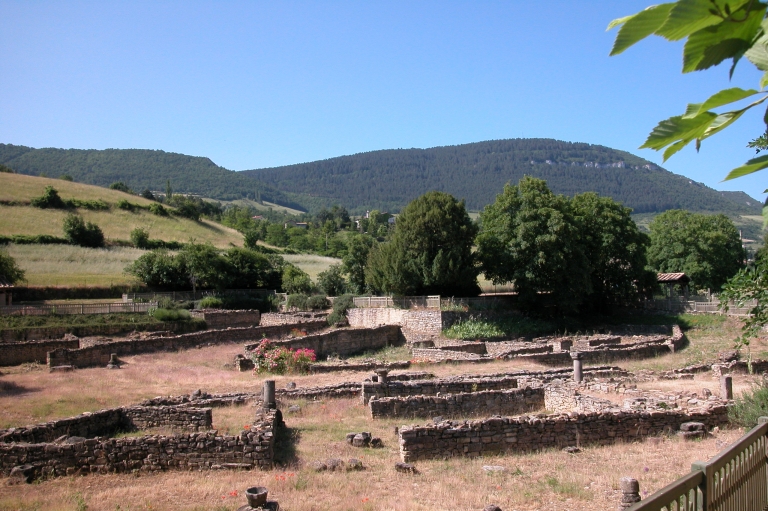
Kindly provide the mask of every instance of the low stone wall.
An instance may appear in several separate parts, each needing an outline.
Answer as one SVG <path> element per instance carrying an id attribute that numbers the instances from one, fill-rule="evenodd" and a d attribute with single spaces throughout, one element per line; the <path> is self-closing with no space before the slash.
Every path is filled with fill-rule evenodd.
<path id="1" fill-rule="evenodd" d="M 197 431 L 210 429 L 212 422 L 211 408 L 206 409 L 183 407 L 165 406 L 155 407 L 131 406 L 85 413 L 77 416 L 53 421 L 46 423 L 0 431 L 0 443 L 22 442 L 27 443 L 42 443 L 51 442 L 63 436 L 89 438 L 112 435 L 120 431 L 130 431 L 158 427 L 162 427 L 190 431 Z"/>
<path id="2" fill-rule="evenodd" d="M 406 397 L 420 395 L 454 394 L 493 390 L 506 390 L 517 388 L 517 379 L 512 377 L 494 377 L 479 376 L 475 377 L 465 377 L 408 381 L 399 381 L 382 383 L 378 382 L 363 382 L 362 393 L 363 404 L 367 404 L 373 398 L 379 399 L 387 397 Z"/>
<path id="3" fill-rule="evenodd" d="M 313 322 L 323 320 L 327 317 L 327 313 L 315 313 L 308 312 L 304 313 L 267 313 L 261 314 L 259 325 L 264 326 L 296 325 L 300 323 Z"/>
<path id="4" fill-rule="evenodd" d="M 353 371 L 357 372 L 364 371 L 373 371 L 383 369 L 390 370 L 407 369 L 411 366 L 410 361 L 389 362 L 371 361 L 364 361 L 357 363 L 351 363 L 347 361 L 342 361 L 337 363 L 315 363 L 310 365 L 310 373 L 323 373 L 347 371 Z"/>
<path id="5" fill-rule="evenodd" d="M 261 315 L 258 310 L 250 310 L 203 309 L 190 312 L 193 316 L 204 320 L 209 329 L 221 329 L 231 327 L 241 327 L 256 326 L 260 325 L 260 319 Z"/>
<path id="6" fill-rule="evenodd" d="M 78 337 L 97 336 L 109 336 L 132 331 L 170 331 L 179 333 L 195 331 L 202 327 L 199 323 L 182 321 L 176 322 L 149 323 L 145 324 L 130 323 L 107 325 L 75 326 L 28 328 L 13 328 L 0 330 L 0 342 L 10 343 L 49 339 L 59 339 L 68 334 L 72 334 Z"/>
<path id="7" fill-rule="evenodd" d="M 712 367 L 713 376 L 718 379 L 723 375 L 734 374 L 749 374 L 750 372 L 748 362 L 738 360 L 720 364 L 713 364 Z M 752 373 L 756 374 L 760 374 L 768 372 L 768 360 L 754 359 L 751 364 L 752 366 Z"/>
<path id="8" fill-rule="evenodd" d="M 388 346 L 395 346 L 400 345 L 404 342 L 400 334 L 400 328 L 394 325 L 368 329 L 339 329 L 328 332 L 303 336 L 278 341 L 274 344 L 293 349 L 313 349 L 318 358 L 324 358 L 332 355 L 343 356 L 348 356 L 368 351 L 378 350 Z M 251 351 L 257 347 L 258 343 L 245 345 L 246 352 Z"/>
<path id="9" fill-rule="evenodd" d="M 371 328 L 383 325 L 397 325 L 410 332 L 435 336 L 440 335 L 443 329 L 448 328 L 457 321 L 471 317 L 484 317 L 488 313 L 429 310 L 411 310 L 391 308 L 355 308 L 347 310 L 347 316 L 350 326 L 358 328 Z"/>
<path id="10" fill-rule="evenodd" d="M 266 337 L 281 338 L 290 334 L 293 325 L 278 325 L 280 326 L 232 328 L 221 330 L 210 330 L 179 335 L 147 339 L 116 341 L 77 349 L 57 349 L 48 353 L 48 363 L 49 367 L 69 365 L 76 367 L 106 366 L 112 353 L 122 356 L 163 351 L 173 351 L 192 348 L 197 346 L 252 341 Z M 306 331 L 317 331 L 327 327 L 327 323 L 323 321 L 303 322 L 300 327 Z"/>
<path id="11" fill-rule="evenodd" d="M 581 394 L 576 390 L 567 386 L 547 385 L 544 389 L 544 405 L 547 410 L 552 413 L 560 413 L 579 412 L 583 413 L 596 412 L 601 412 L 611 408 L 617 407 L 617 405 L 610 401 L 592 396 Z"/>
<path id="12" fill-rule="evenodd" d="M 203 470 L 221 468 L 257 468 L 268 469 L 273 468 L 275 430 L 283 425 L 280 410 L 272 410 L 257 419 L 250 429 L 242 431 L 239 435 L 220 435 L 215 430 L 204 432 L 173 435 L 159 435 L 106 439 L 96 438 L 69 444 L 37 443 L 0 443 L 0 469 L 7 477 L 13 467 L 24 464 L 32 465 L 36 476 L 60 476 L 76 474 L 140 471 L 156 471 L 173 469 L 188 470 Z"/>
<path id="13" fill-rule="evenodd" d="M 77 349 L 79 346 L 79 339 L 60 339 L 56 340 L 47 340 L 7 343 L 0 343 L 0 366 L 7 366 L 18 365 L 31 362 L 46 363 L 48 352 L 57 349 Z"/>
<path id="14" fill-rule="evenodd" d="M 544 390 L 540 388 L 525 387 L 527 388 L 497 391 L 482 391 L 441 396 L 426 396 L 392 397 L 378 399 L 374 398 L 368 401 L 372 419 L 401 417 L 406 418 L 428 418 L 440 416 L 451 418 L 462 418 L 481 415 L 485 416 L 494 415 L 514 415 L 533 411 L 544 407 Z"/>
<path id="15" fill-rule="evenodd" d="M 702 422 L 708 428 L 728 424 L 727 406 L 716 406 L 698 411 L 690 410 L 686 412 L 675 411 L 593 413 L 576 413 L 542 416 L 497 417 L 483 420 L 468 421 L 460 424 L 447 422 L 422 426 L 404 426 L 399 429 L 399 442 L 401 459 L 406 462 L 428 459 L 458 457 L 472 457 L 505 453 L 518 453 L 535 451 L 548 448 L 594 444 L 605 445 L 623 441 L 636 441 L 646 437 L 678 430 L 682 423 L 691 421 Z"/>

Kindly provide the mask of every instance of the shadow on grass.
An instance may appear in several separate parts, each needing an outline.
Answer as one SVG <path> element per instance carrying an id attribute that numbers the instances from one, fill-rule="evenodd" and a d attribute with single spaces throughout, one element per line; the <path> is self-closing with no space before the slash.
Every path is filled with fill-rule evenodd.
<path id="1" fill-rule="evenodd" d="M 14 382 L 5 381 L 0 381 L 0 397 L 11 396 L 17 396 L 31 393 L 40 391 L 40 388 L 35 388 L 25 387 L 18 384 Z"/>
<path id="2" fill-rule="evenodd" d="M 274 454 L 274 461 L 277 466 L 282 467 L 298 467 L 299 463 L 298 453 L 297 455 L 296 445 L 300 439 L 301 434 L 298 429 L 285 426 L 276 429 L 275 435 Z"/>

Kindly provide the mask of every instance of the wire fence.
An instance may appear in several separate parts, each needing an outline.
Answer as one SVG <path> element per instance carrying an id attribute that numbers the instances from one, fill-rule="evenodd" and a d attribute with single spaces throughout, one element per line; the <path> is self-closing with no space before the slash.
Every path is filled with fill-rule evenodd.
<path id="1" fill-rule="evenodd" d="M 35 316 L 60 314 L 58 315 L 95 314 L 128 313 L 145 313 L 159 305 L 155 302 L 107 303 L 67 304 L 45 305 L 17 305 L 0 307 L 0 315 Z"/>

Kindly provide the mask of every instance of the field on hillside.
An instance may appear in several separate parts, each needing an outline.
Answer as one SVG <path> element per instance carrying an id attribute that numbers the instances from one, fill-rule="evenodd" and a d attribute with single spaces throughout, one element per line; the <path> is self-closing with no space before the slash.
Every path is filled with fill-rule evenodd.
<path id="1" fill-rule="evenodd" d="M 224 204 L 232 204 L 244 207 L 249 207 L 261 211 L 265 211 L 272 210 L 276 212 L 281 212 L 292 215 L 300 215 L 305 212 L 285 206 L 279 205 L 265 201 L 262 204 L 250 199 L 240 199 L 232 201 L 218 201 Z"/>
<path id="2" fill-rule="evenodd" d="M 103 200 L 113 207 L 107 211 L 94 211 L 78 209 L 83 218 L 98 225 L 108 239 L 128 240 L 131 231 L 138 227 L 148 229 L 151 238 L 167 241 L 187 242 L 191 240 L 204 243 L 209 242 L 218 247 L 242 246 L 243 236 L 235 230 L 214 222 L 204 220 L 197 222 L 184 218 L 158 216 L 143 210 L 132 212 L 115 208 L 115 204 L 122 199 L 144 206 L 153 203 L 143 198 L 108 189 L 61 180 L 2 173 L 0 177 L 0 201 L 27 201 L 42 194 L 45 187 L 50 185 L 57 189 L 62 199 Z M 34 208 L 27 206 L 14 206 L 0 205 L 0 234 L 7 235 L 23 234 L 28 235 L 44 234 L 62 236 L 62 223 L 68 211 L 63 210 Z"/>
<path id="3" fill-rule="evenodd" d="M 95 249 L 65 245 L 22 245 L 10 244 L 7 248 L 9 253 L 26 273 L 26 285 L 35 286 L 105 286 L 132 283 L 133 279 L 123 273 L 125 267 L 146 251 L 128 247 L 112 247 L 101 249 Z M 309 254 L 307 255 L 285 255 L 284 258 L 308 273 L 313 280 L 317 281 L 317 275 L 332 265 L 341 262 L 337 259 Z M 4 221 L 0 217 L 0 226 Z"/>
<path id="4" fill-rule="evenodd" d="M 340 264 L 342 260 L 335 258 L 322 256 L 311 254 L 280 254 L 287 261 L 297 266 L 309 274 L 313 281 L 316 281 L 318 274 L 326 270 L 331 266 L 335 264 Z"/>
<path id="5" fill-rule="evenodd" d="M 29 286 L 77 286 L 90 287 L 126 284 L 133 282 L 133 278 L 123 273 L 124 268 L 146 251 L 128 247 L 112 247 L 100 249 L 87 248 L 68 245 L 21 245 L 9 244 L 8 252 L 26 273 L 25 284 Z"/>
<path id="6" fill-rule="evenodd" d="M 740 437 L 743 430 L 724 428 L 705 440 L 687 443 L 676 435 L 662 436 L 653 442 L 622 443 L 605 447 L 581 445 L 581 453 L 573 454 L 554 449 L 532 454 L 517 454 L 415 462 L 420 474 L 406 475 L 395 472 L 393 463 L 400 461 L 395 426 L 430 422 L 424 419 L 373 420 L 358 399 L 329 399 L 314 401 L 286 401 L 279 404 L 285 413 L 290 405 L 298 404 L 301 411 L 284 415 L 292 444 L 277 451 L 278 467 L 269 471 L 246 471 L 166 472 L 55 478 L 30 485 L 0 486 L 0 511 L 44 509 L 199 510 L 234 511 L 245 503 L 243 492 L 249 486 L 266 486 L 281 508 L 293 511 L 394 510 L 479 510 L 493 502 L 505 510 L 589 511 L 596 509 L 616 509 L 620 500 L 619 479 L 625 476 L 637 477 L 644 497 L 689 472 L 692 462 L 707 460 Z M 233 371 L 229 363 L 243 348 L 238 343 L 189 350 L 122 357 L 126 363 L 118 372 L 104 368 L 81 369 L 70 373 L 50 373 L 35 365 L 4 368 L 0 377 L 0 428 L 14 427 L 136 402 L 158 395 L 185 395 L 199 388 L 208 392 L 259 392 L 266 377 Z M 695 348 L 710 353 L 731 335 L 735 321 L 704 322 L 687 330 L 693 344 L 679 353 Z M 441 376 L 464 374 L 486 374 L 517 369 L 542 369 L 531 362 L 497 361 L 481 365 L 443 365 L 418 367 Z M 214 408 L 213 423 L 222 434 L 236 434 L 252 421 L 255 411 L 251 406 Z M 299 388 L 348 381 L 360 381 L 366 373 L 342 373 L 272 376 L 278 389 L 293 381 Z M 647 382 L 642 387 L 700 391 L 702 387 L 718 389 L 718 382 L 707 372 L 690 381 Z M 331 458 L 344 459 L 359 458 L 367 469 L 361 472 L 314 472 L 311 462 Z M 384 440 L 384 449 L 351 448 L 343 438 L 350 431 L 368 431 Z M 758 376 L 736 375 L 734 388 L 738 394 L 758 380 Z M 505 467 L 503 472 L 488 472 L 482 468 L 488 465 Z"/>

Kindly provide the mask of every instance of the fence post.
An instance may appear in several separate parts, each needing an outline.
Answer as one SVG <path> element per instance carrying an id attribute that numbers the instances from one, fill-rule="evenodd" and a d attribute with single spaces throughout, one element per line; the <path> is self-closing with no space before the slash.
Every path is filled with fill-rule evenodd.
<path id="1" fill-rule="evenodd" d="M 620 488 L 622 492 L 622 498 L 618 508 L 619 511 L 622 511 L 631 507 L 636 503 L 642 501 L 639 492 L 639 483 L 636 479 L 628 477 L 624 477 L 620 479 Z"/>
<path id="2" fill-rule="evenodd" d="M 691 465 L 691 472 L 700 472 L 703 474 L 702 481 L 703 481 L 699 486 L 697 492 L 700 495 L 697 495 L 697 500 L 701 498 L 701 511 L 708 511 L 709 507 L 707 492 L 707 462 L 697 461 Z"/>

